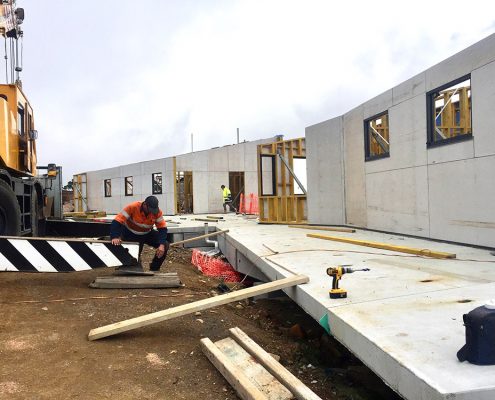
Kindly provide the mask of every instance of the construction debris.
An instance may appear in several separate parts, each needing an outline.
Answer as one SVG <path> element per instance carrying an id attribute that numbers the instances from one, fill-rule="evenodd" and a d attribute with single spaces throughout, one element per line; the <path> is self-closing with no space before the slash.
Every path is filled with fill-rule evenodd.
<path id="1" fill-rule="evenodd" d="M 291 277 L 259 285 L 254 287 L 248 288 L 186 304 L 131 319 L 96 328 L 90 331 L 88 335 L 88 340 L 95 340 L 149 325 L 196 312 L 244 299 L 258 295 L 309 282 L 309 277 L 302 275 L 296 275 Z"/>
<path id="2" fill-rule="evenodd" d="M 129 276 L 118 276 L 114 275 L 98 277 L 88 286 L 92 288 L 111 289 L 133 289 L 156 288 L 154 289 L 163 288 L 174 288 L 183 286 L 176 272 L 170 273 L 154 273 L 144 276 L 139 275 Z"/>
<path id="3" fill-rule="evenodd" d="M 234 388 L 241 399 L 278 399 L 282 400 L 295 398 L 301 400 L 322 400 L 320 398 L 269 354 L 240 329 L 236 327 L 229 330 L 232 337 L 221 340 L 214 343 L 208 338 L 200 339 L 203 352 Z"/>

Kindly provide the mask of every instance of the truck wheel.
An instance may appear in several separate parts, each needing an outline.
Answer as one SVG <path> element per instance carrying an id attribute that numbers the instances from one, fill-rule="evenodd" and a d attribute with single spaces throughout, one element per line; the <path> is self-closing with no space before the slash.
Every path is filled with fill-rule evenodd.
<path id="1" fill-rule="evenodd" d="M 9 185 L 4 181 L 0 179 L 0 235 L 9 236 L 19 236 L 21 232 L 21 214 L 19 205 L 15 194 Z"/>

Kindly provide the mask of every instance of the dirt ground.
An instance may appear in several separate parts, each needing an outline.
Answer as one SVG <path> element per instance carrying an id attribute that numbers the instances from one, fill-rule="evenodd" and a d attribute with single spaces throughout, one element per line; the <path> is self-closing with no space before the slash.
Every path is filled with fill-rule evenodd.
<path id="1" fill-rule="evenodd" d="M 185 287 L 176 289 L 114 290 L 89 288 L 88 284 L 98 276 L 113 274 L 113 268 L 73 273 L 44 274 L 28 273 L 0 273 L 0 399 L 185 399 L 196 400 L 237 399 L 236 393 L 201 351 L 199 339 L 206 336 L 214 341 L 227 337 L 229 328 L 238 326 L 267 351 L 279 355 L 281 363 L 324 399 L 355 400 L 382 399 L 399 399 L 365 367 L 325 334 L 319 325 L 287 297 L 239 302 L 170 320 L 97 341 L 87 341 L 87 334 L 93 328 L 213 296 L 220 281 L 200 274 L 190 263 L 191 252 L 183 249 L 172 249 L 161 272 L 177 271 Z M 144 261 L 152 259 L 152 249 L 145 249 Z"/>

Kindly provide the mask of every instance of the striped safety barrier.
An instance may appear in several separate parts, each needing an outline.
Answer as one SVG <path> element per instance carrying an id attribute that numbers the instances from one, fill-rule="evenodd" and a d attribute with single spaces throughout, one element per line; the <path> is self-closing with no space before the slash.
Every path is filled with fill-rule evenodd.
<path id="1" fill-rule="evenodd" d="M 0 237 L 0 271 L 41 272 L 68 272 L 90 270 L 96 268 L 132 265 L 138 257 L 139 247 L 138 243 L 124 243 L 120 246 L 115 246 L 107 241 L 76 239 L 34 238 Z"/>

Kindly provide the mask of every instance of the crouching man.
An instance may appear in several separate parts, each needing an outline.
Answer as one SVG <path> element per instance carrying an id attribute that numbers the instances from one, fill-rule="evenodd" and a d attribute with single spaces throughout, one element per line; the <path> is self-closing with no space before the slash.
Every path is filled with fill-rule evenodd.
<path id="1" fill-rule="evenodd" d="M 165 220 L 162 212 L 158 206 L 158 199 L 154 196 L 149 196 L 142 202 L 138 201 L 128 204 L 115 218 L 112 222 L 110 232 L 111 241 L 113 245 L 119 245 L 124 241 L 139 242 L 139 260 L 145 243 L 146 244 L 156 248 L 155 256 L 149 266 L 151 271 L 159 271 L 162 264 L 166 257 L 169 246 L 167 242 L 167 229 Z M 156 225 L 157 230 L 153 230 L 153 225 Z"/>

